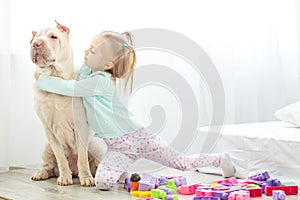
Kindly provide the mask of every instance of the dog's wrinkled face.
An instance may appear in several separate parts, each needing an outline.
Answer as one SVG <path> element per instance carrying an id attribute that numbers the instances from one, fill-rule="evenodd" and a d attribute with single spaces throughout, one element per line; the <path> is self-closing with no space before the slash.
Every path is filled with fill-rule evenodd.
<path id="1" fill-rule="evenodd" d="M 37 32 L 33 31 L 32 34 L 32 38 L 30 42 L 31 48 L 30 54 L 32 62 L 36 64 L 40 69 L 45 69 L 43 68 L 55 66 L 56 63 L 63 63 L 64 59 L 72 55 L 67 55 L 66 48 L 68 51 L 70 47 L 69 42 L 69 32 L 70 32 L 68 28 L 56 22 L 58 27 L 52 28 L 43 29 Z"/>
<path id="2" fill-rule="evenodd" d="M 52 29 L 47 29 L 41 30 L 35 33 L 31 43 L 31 51 L 30 53 L 32 62 L 34 62 L 38 67 L 43 68 L 49 66 L 54 63 L 55 63 L 61 53 L 62 45 L 64 39 L 62 39 L 63 35 L 60 31 L 54 28 Z"/>

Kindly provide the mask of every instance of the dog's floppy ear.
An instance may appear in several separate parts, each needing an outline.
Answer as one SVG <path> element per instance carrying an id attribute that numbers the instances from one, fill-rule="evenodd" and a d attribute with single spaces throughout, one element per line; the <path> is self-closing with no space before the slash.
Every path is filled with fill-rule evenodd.
<path id="1" fill-rule="evenodd" d="M 31 44 L 37 32 L 38 31 L 32 31 L 32 39 L 30 40 L 30 44 Z"/>
<path id="2" fill-rule="evenodd" d="M 62 25 L 55 20 L 55 21 L 57 25 L 57 27 L 60 31 L 65 32 L 69 37 L 70 29 L 69 28 L 63 25 Z"/>

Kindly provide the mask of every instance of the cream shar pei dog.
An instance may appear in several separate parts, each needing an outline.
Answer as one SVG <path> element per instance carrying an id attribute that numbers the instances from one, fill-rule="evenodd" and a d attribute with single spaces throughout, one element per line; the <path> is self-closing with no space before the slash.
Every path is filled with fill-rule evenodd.
<path id="1" fill-rule="evenodd" d="M 73 184 L 72 176 L 78 176 L 82 186 L 94 186 L 94 181 L 93 176 L 104 152 L 103 148 L 92 134 L 88 126 L 84 109 L 81 98 L 74 98 L 41 91 L 35 87 L 34 96 L 35 110 L 42 123 L 49 143 L 45 147 L 42 156 L 44 162 L 42 169 L 35 174 L 32 178 L 34 180 L 43 180 L 55 176 L 59 177 L 57 181 L 58 185 L 68 185 Z M 31 56 L 32 62 L 36 64 L 36 73 L 54 76 L 66 79 L 76 79 L 76 70 L 73 63 L 73 56 L 72 49 L 69 43 L 69 28 L 56 22 L 58 27 L 44 29 L 37 32 L 33 31 L 33 37 L 30 42 L 31 46 Z"/>

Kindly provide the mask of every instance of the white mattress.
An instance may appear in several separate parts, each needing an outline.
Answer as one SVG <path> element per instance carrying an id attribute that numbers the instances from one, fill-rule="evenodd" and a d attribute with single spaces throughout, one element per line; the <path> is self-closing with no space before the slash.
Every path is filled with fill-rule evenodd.
<path id="1" fill-rule="evenodd" d="M 229 125 L 224 126 L 221 136 L 212 151 L 217 153 L 222 152 L 228 152 L 232 158 L 237 171 L 235 176 L 242 178 L 247 178 L 248 176 L 268 171 L 272 178 L 277 178 L 284 182 L 292 181 L 300 185 L 300 129 L 286 123 L 279 121 L 273 121 L 271 122 L 250 123 Z M 199 135 L 207 134 L 209 130 L 207 126 L 199 129 Z M 199 171 L 214 172 L 207 168 L 203 168 Z M 216 133 L 208 133 L 212 134 Z"/>

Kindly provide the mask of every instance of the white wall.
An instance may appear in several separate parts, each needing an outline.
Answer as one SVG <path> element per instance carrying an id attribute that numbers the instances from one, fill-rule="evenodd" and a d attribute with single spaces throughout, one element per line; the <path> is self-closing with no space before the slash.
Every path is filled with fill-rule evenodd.
<path id="1" fill-rule="evenodd" d="M 293 13 L 289 11 L 294 4 L 294 0 L 284 1 L 245 1 L 241 2 L 237 0 L 187 1 L 161 0 L 143 1 L 138 0 L 124 1 L 120 0 L 106 1 L 62 1 L 54 0 L 50 1 L 30 0 L 11 0 L 11 50 L 12 56 L 11 69 L 11 82 L 12 88 L 10 100 L 12 106 L 10 111 L 11 117 L 9 152 L 10 164 L 24 165 L 40 162 L 40 153 L 46 140 L 39 120 L 34 112 L 32 88 L 34 66 L 29 59 L 29 42 L 31 38 L 31 31 L 55 25 L 54 20 L 57 20 L 71 29 L 71 41 L 75 55 L 75 62 L 78 67 L 82 63 L 83 51 L 88 45 L 93 35 L 104 30 L 112 30 L 120 32 L 142 28 L 161 28 L 176 31 L 192 39 L 205 49 L 211 57 L 216 65 L 222 78 L 225 89 L 226 99 L 226 119 L 228 123 L 239 122 L 274 120 L 273 113 L 277 108 L 299 99 L 299 70 L 296 37 L 296 29 L 293 25 Z M 167 126 L 169 133 L 161 133 L 168 139 L 174 137 L 173 133 L 180 124 L 180 107 L 175 99 L 167 92 L 161 92 L 160 96 L 162 105 L 166 102 L 165 110 L 170 111 Z M 150 123 L 149 114 L 149 108 L 157 103 L 158 99 L 141 97 L 139 102 L 138 96 L 144 96 L 144 93 L 139 93 L 132 102 L 138 115 L 148 124 Z M 198 86 L 204 83 L 192 75 L 188 75 L 184 77 L 190 80 L 196 95 L 205 94 L 209 95 L 205 88 Z M 160 62 L 157 54 L 151 54 L 138 59 L 152 59 Z M 204 104 L 201 111 L 209 113 L 212 109 Z M 1 129 L 8 130 L 7 124 L 4 120 Z M 174 64 L 174 61 L 163 60 L 168 64 Z M 178 106 L 178 108 L 169 107 L 169 105 Z M 6 115 L 1 112 L 1 119 Z M 0 81 L 6 81 L 2 77 L 2 72 Z M 7 74 L 8 68 L 3 72 Z M 149 102 L 145 108 L 145 102 Z"/>
<path id="2" fill-rule="evenodd" d="M 0 26 L 1 30 L 0 35 L 0 81 L 2 93 L 0 100 L 0 112 L 1 110 L 0 119 L 0 125 L 1 129 L 0 134 L 0 172 L 8 170 L 9 160 L 9 144 L 8 144 L 10 133 L 10 125 L 9 127 L 10 119 L 9 121 L 10 112 L 9 107 L 10 109 L 10 53 L 9 48 L 10 50 L 10 44 L 9 40 L 10 36 L 9 11 L 9 2 L 2 0 L 0 2 L 0 7 L 7 7 L 8 9 L 0 13 Z"/>

